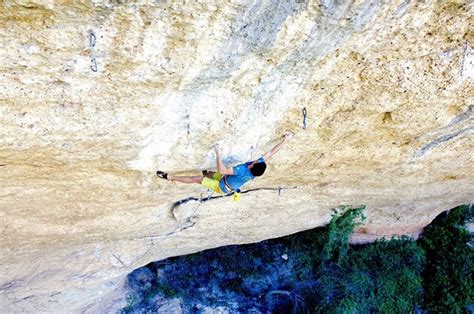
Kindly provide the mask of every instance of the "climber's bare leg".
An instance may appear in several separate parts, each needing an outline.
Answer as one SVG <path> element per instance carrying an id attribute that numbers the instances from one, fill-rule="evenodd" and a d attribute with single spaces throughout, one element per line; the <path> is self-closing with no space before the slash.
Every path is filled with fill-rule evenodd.
<path id="1" fill-rule="evenodd" d="M 168 174 L 167 178 L 168 178 L 169 181 L 176 181 L 178 182 L 191 184 L 194 183 L 201 184 L 202 180 L 203 180 L 203 176 L 176 176 Z"/>

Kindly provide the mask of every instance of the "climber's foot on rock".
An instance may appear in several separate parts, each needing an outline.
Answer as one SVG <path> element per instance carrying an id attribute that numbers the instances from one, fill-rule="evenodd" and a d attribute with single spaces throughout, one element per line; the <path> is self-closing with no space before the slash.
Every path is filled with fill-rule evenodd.
<path id="1" fill-rule="evenodd" d="M 164 172 L 161 171 L 157 171 L 156 174 L 159 178 L 163 179 L 168 180 L 168 174 Z"/>

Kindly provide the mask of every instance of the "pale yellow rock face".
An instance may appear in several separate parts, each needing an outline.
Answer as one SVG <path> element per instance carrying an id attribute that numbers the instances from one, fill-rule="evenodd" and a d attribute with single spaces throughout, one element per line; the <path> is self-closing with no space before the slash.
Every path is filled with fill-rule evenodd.
<path id="1" fill-rule="evenodd" d="M 93 312 L 111 310 L 124 305 L 120 295 L 126 273 L 148 262 L 228 244 L 248 243 L 301 231 L 328 223 L 332 208 L 342 205 L 366 205 L 367 222 L 360 232 L 372 236 L 415 233 L 443 210 L 474 200 L 473 150 L 474 74 L 473 1 L 358 0 L 354 1 L 313 0 L 101 2 L 4 0 L 0 8 L 0 224 L 2 233 L 0 263 L 0 312 Z M 171 210 L 172 203 L 185 198 L 207 196 L 205 187 L 162 181 L 154 176 L 157 169 L 177 174 L 199 174 L 201 170 L 216 167 L 211 144 L 219 142 L 226 162 L 237 163 L 256 158 L 270 149 L 286 129 L 296 134 L 270 161 L 266 174 L 244 187 L 278 189 L 249 192 L 236 204 L 228 196 L 200 204 L 194 200 Z M 91 55 L 96 56 L 97 72 L 91 71 Z M 307 127 L 303 129 L 302 108 L 307 110 Z M 97 37 L 91 50 L 88 30 Z"/>

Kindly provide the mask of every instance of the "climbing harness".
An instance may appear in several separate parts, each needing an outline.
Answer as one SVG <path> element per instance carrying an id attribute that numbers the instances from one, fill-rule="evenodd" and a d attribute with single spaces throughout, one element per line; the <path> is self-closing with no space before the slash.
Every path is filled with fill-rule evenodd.
<path id="1" fill-rule="evenodd" d="M 231 192 L 228 193 L 232 192 L 233 197 L 233 201 L 236 202 L 240 201 L 241 197 L 240 189 L 233 189 L 229 184 L 227 181 L 227 176 L 224 176 L 223 179 L 225 187 Z"/>
<path id="2" fill-rule="evenodd" d="M 97 67 L 97 63 L 95 53 L 96 36 L 92 30 L 90 30 L 88 31 L 89 37 L 89 46 L 91 50 L 91 65 L 90 67 L 93 72 L 97 72 L 98 68 Z"/>
<path id="3" fill-rule="evenodd" d="M 229 185 L 229 183 L 227 181 L 227 175 L 226 175 L 224 176 L 223 177 L 224 185 L 228 191 L 229 190 L 231 192 L 235 190 Z"/>
<path id="4" fill-rule="evenodd" d="M 302 128 L 305 129 L 306 129 L 307 125 L 307 111 L 305 106 L 302 110 L 303 118 L 303 124 Z"/>

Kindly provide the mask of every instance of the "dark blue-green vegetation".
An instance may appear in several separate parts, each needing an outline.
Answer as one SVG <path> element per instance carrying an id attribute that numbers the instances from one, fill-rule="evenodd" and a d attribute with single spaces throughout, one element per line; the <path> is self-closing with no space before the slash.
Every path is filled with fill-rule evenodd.
<path id="1" fill-rule="evenodd" d="M 465 311 L 465 304 L 474 304 L 474 258 L 473 237 L 465 227 L 466 220 L 472 222 L 474 215 L 474 211 L 472 206 L 462 206 L 454 209 L 437 217 L 434 222 L 424 229 L 423 237 L 418 242 L 425 252 L 427 259 L 423 274 L 424 304 L 427 309 L 434 313 L 460 313 Z"/>
<path id="2" fill-rule="evenodd" d="M 205 251 L 190 255 L 171 258 L 150 264 L 134 271 L 128 277 L 128 306 L 121 311 L 125 313 L 144 313 L 157 311 L 157 300 L 179 297 L 189 311 L 199 313 L 201 308 L 223 306 L 233 312 L 278 313 L 403 313 L 424 310 L 430 313 L 468 313 L 467 305 L 474 303 L 474 250 L 469 242 L 473 240 L 464 224 L 473 217 L 472 208 L 468 206 L 460 206 L 440 215 L 423 232 L 422 236 L 417 241 L 404 237 L 378 241 L 372 244 L 353 246 L 349 245 L 349 237 L 354 228 L 364 220 L 363 208 L 342 208 L 334 212 L 331 222 L 327 226 L 280 238 L 249 245 L 229 246 Z"/>

